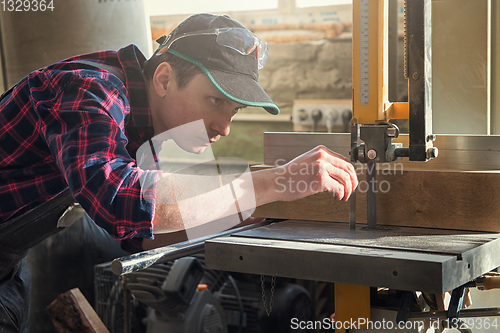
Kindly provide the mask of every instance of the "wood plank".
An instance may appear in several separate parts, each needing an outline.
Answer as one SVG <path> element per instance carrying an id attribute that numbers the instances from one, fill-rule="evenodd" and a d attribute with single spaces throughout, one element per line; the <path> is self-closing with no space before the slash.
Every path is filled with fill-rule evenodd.
<path id="1" fill-rule="evenodd" d="M 386 225 L 485 231 L 500 232 L 500 207 L 498 203 L 500 199 L 500 171 L 471 172 L 449 171 L 417 171 L 397 170 L 391 174 L 380 171 L 377 177 L 377 216 L 379 225 Z M 323 192 L 303 199 L 291 202 L 276 202 L 258 207 L 252 216 L 258 217 L 318 221 L 349 222 L 349 203 L 335 201 L 331 193 Z M 360 183 L 357 195 L 357 223 L 366 223 L 367 216 L 366 205 L 366 195 L 367 185 L 366 178 L 362 173 L 359 177 Z M 263 167 L 254 167 L 253 170 Z"/>
<path id="2" fill-rule="evenodd" d="M 84 296 L 78 288 L 75 288 L 59 295 L 47 308 L 54 324 L 59 333 L 68 333 L 72 332 L 85 333 L 110 333 Z"/>

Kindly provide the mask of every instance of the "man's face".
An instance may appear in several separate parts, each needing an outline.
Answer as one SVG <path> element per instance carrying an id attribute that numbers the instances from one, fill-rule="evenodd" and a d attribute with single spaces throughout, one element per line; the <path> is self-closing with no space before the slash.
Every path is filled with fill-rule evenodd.
<path id="1" fill-rule="evenodd" d="M 164 132 L 189 123 L 198 124 L 198 126 L 184 126 L 180 129 L 186 129 L 182 135 L 182 142 L 177 142 L 178 145 L 186 147 L 194 152 L 202 152 L 207 146 L 216 141 L 222 136 L 228 135 L 230 131 L 230 123 L 235 114 L 244 106 L 234 102 L 222 96 L 203 73 L 195 75 L 188 84 L 181 88 L 178 87 L 176 77 L 171 77 L 168 81 L 165 92 L 165 97 L 160 99 L 152 109 L 155 132 L 155 136 Z M 203 120 L 205 132 L 201 127 L 199 120 Z"/>

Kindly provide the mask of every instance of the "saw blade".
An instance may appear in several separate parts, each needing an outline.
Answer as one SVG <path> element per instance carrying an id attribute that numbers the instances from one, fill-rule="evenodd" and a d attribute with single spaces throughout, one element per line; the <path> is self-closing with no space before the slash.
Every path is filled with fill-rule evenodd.
<path id="1" fill-rule="evenodd" d="M 404 5 L 403 3 L 404 9 L 404 21 L 403 42 L 403 59 L 404 75 L 405 79 L 409 79 L 408 72 L 408 51 L 407 30 L 407 0 L 404 0 Z"/>

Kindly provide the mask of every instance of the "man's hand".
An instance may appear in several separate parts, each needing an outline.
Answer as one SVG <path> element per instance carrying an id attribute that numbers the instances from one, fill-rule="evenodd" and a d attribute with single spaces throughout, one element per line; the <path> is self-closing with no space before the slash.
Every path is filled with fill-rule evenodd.
<path id="1" fill-rule="evenodd" d="M 281 193 L 280 200 L 285 201 L 291 201 L 303 198 L 316 193 L 326 191 L 333 192 L 335 199 L 340 200 L 347 201 L 357 186 L 358 181 L 355 169 L 349 160 L 341 155 L 334 152 L 323 146 L 319 146 L 299 156 L 288 163 L 274 169 L 275 177 L 276 192 Z"/>

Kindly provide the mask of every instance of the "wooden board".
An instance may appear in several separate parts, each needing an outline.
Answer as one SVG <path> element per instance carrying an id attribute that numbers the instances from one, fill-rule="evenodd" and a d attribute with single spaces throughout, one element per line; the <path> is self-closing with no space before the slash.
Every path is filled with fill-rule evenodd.
<path id="1" fill-rule="evenodd" d="M 399 170 L 386 175 L 381 170 L 377 177 L 377 225 L 387 225 L 485 231 L 500 232 L 500 171 L 471 172 L 449 171 L 403 171 Z M 349 202 L 336 202 L 332 194 L 324 192 L 293 202 L 276 202 L 258 207 L 252 216 L 258 217 L 318 221 L 349 222 Z M 357 223 L 366 223 L 367 216 L 366 203 L 366 193 L 367 185 L 365 175 L 359 175 L 360 185 L 357 192 Z"/>
<path id="2" fill-rule="evenodd" d="M 79 332 L 82 333 L 110 333 L 84 296 L 78 288 L 75 288 L 59 295 L 47 308 L 47 310 L 52 318 L 54 324 L 59 333 Z"/>

